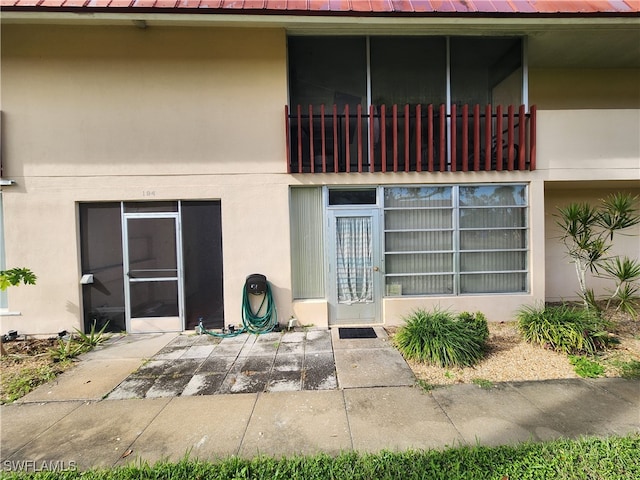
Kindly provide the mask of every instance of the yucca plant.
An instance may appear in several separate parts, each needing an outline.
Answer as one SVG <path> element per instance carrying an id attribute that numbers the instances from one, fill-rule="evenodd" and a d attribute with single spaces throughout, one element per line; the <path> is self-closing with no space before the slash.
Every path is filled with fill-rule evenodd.
<path id="1" fill-rule="evenodd" d="M 108 340 L 109 336 L 105 332 L 109 322 L 107 321 L 104 325 L 100 330 L 96 331 L 96 322 L 94 321 L 89 332 L 85 333 L 76 328 L 75 330 L 78 338 L 77 339 L 78 343 L 79 343 L 88 349 L 90 349 L 99 345 Z"/>
<path id="2" fill-rule="evenodd" d="M 419 309 L 404 319 L 405 323 L 398 331 L 394 338 L 396 346 L 406 358 L 445 367 L 475 365 L 485 354 L 485 344 L 488 334 L 486 320 L 481 313 L 473 314 L 465 313 L 457 316 L 450 312 L 437 309 L 430 312 Z"/>
<path id="3" fill-rule="evenodd" d="M 70 337 L 66 341 L 62 338 L 58 339 L 58 345 L 49 349 L 49 354 L 54 362 L 61 362 L 72 359 L 83 353 L 87 350 L 83 345 L 79 344 Z"/>
<path id="4" fill-rule="evenodd" d="M 593 311 L 562 304 L 558 306 L 524 306 L 517 312 L 518 326 L 519 331 L 525 341 L 568 354 L 593 354 L 604 348 L 612 341 L 607 330 L 609 324 Z"/>
<path id="5" fill-rule="evenodd" d="M 599 206 L 593 206 L 588 203 L 572 203 L 557 210 L 556 221 L 562 232 L 560 238 L 564 245 L 571 262 L 575 265 L 580 292 L 585 308 L 598 310 L 596 294 L 587 286 L 587 273 L 614 280 L 616 287 L 608 302 L 617 301 L 619 308 L 635 315 L 634 305 L 623 296 L 619 296 L 620 291 L 624 294 L 635 294 L 633 282 L 637 281 L 640 275 L 640 266 L 639 261 L 609 256 L 615 232 L 640 224 L 640 217 L 637 206 L 638 198 L 626 193 L 619 192 L 611 195 L 601 201 Z"/>
<path id="6" fill-rule="evenodd" d="M 602 267 L 605 272 L 615 281 L 615 288 L 606 305 L 607 309 L 614 300 L 618 303 L 616 310 L 621 310 L 636 316 L 635 303 L 638 297 L 639 287 L 635 283 L 640 277 L 640 262 L 625 256 L 623 257 L 616 257 L 605 262 Z"/>

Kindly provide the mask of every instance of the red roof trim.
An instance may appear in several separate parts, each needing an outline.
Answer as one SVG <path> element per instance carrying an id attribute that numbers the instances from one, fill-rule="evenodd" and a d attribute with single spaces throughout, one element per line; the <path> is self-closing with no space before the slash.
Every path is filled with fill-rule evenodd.
<path id="1" fill-rule="evenodd" d="M 166 10 L 189 11 L 196 10 L 203 13 L 233 12 L 251 14 L 259 13 L 336 14 L 355 14 L 378 15 L 391 14 L 410 15 L 414 14 L 449 15 L 538 15 L 561 14 L 569 15 L 602 14 L 636 14 L 640 12 L 640 0 L 451 0 L 0 0 L 0 9 L 31 11 L 90 10 L 122 10 L 132 12 Z"/>

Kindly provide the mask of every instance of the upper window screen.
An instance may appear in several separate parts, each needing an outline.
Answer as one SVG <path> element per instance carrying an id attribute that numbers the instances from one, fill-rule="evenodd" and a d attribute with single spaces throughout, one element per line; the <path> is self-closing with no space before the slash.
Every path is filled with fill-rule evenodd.
<path id="1" fill-rule="evenodd" d="M 450 39 L 451 89 L 452 101 L 460 105 L 466 104 L 473 105 L 499 104 L 506 105 L 518 105 L 522 103 L 522 53 L 521 40 L 517 38 L 490 38 L 459 37 Z"/>
<path id="2" fill-rule="evenodd" d="M 338 105 L 340 112 L 346 103 L 355 110 L 357 103 L 366 106 L 366 41 L 364 37 L 289 37 L 288 44 L 290 61 L 289 68 L 290 102 L 292 106 L 301 105 L 304 113 L 308 113 L 308 105 L 313 105 L 315 114 L 320 113 L 320 105 L 324 104 L 327 110 L 334 104 Z"/>
<path id="3" fill-rule="evenodd" d="M 446 41 L 444 37 L 370 37 L 372 104 L 379 105 L 431 104 L 438 105 L 446 102 Z"/>

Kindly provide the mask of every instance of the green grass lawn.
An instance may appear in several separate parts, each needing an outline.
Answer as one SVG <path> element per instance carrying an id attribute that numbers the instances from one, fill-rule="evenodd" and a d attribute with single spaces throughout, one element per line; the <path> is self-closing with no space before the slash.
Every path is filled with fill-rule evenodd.
<path id="1" fill-rule="evenodd" d="M 334 457 L 322 454 L 311 456 L 296 456 L 279 459 L 260 457 L 250 460 L 231 458 L 215 462 L 207 462 L 186 458 L 178 463 L 160 462 L 154 465 L 141 464 L 105 470 L 23 473 L 11 473 L 3 472 L 0 476 L 9 479 L 247 479 L 299 479 L 310 480 L 343 479 L 347 480 L 372 479 L 483 479 L 513 480 L 534 479 L 640 479 L 640 434 L 625 437 L 587 438 L 576 440 L 560 440 L 544 443 L 524 443 L 516 446 L 486 447 L 481 446 L 452 448 L 442 451 L 435 450 L 398 452 L 383 452 L 376 454 L 346 452 Z"/>

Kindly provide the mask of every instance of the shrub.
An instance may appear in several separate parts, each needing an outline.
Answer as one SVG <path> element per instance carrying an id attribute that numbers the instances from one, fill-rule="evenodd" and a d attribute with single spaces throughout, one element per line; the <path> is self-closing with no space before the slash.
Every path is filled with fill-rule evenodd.
<path id="1" fill-rule="evenodd" d="M 524 306 L 517 313 L 519 331 L 526 341 L 569 354 L 592 354 L 606 347 L 611 341 L 607 331 L 608 323 L 592 311 L 563 304 L 559 306 Z"/>
<path id="2" fill-rule="evenodd" d="M 398 331 L 394 339 L 396 346 L 406 358 L 427 363 L 435 364 L 443 367 L 456 366 L 470 366 L 475 364 L 485 355 L 485 343 L 488 337 L 488 329 L 485 316 L 480 313 L 472 314 L 466 312 L 457 316 L 450 312 L 436 309 L 430 313 L 420 308 L 404 319 L 406 323 Z"/>

